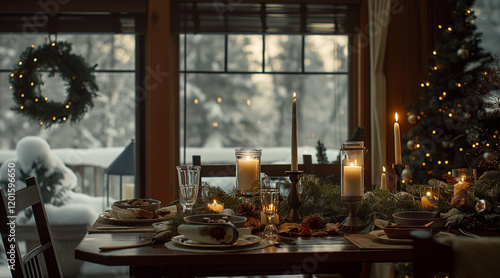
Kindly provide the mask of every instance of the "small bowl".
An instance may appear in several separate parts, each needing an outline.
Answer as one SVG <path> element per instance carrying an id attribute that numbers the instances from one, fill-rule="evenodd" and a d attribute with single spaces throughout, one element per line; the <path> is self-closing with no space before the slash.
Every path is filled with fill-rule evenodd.
<path id="1" fill-rule="evenodd" d="M 222 220 L 223 217 L 228 217 L 230 222 L 236 226 L 238 228 L 244 228 L 246 219 L 245 217 L 232 215 L 214 214 L 201 214 L 199 215 L 193 215 L 185 217 L 184 216 L 184 221 L 188 224 L 205 225 L 216 224 L 218 223 L 208 223 L 203 221 L 204 218 L 208 218 L 211 220 Z"/>
<path id="2" fill-rule="evenodd" d="M 432 218 L 435 214 L 435 212 L 427 211 L 406 211 L 404 212 L 398 212 L 393 214 L 394 222 L 399 225 L 418 226 L 424 225 L 432 221 L 434 223 L 429 227 L 432 228 L 433 235 L 439 232 L 443 229 L 447 222 L 447 218 Z"/>
<path id="3" fill-rule="evenodd" d="M 129 200 L 124 200 L 116 201 L 112 204 L 115 206 L 122 209 L 136 208 L 152 212 L 156 218 L 158 215 L 158 209 L 159 209 L 161 205 L 161 201 L 152 199 L 136 199 L 143 202 L 148 202 L 148 204 L 144 204 L 132 205 L 130 204 L 131 200 L 137 200 L 135 199 L 127 199 Z"/>

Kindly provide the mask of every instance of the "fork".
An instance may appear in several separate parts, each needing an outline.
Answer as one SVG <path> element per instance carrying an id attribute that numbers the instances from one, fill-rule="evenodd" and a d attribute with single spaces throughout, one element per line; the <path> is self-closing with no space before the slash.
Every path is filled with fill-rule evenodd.
<path id="1" fill-rule="evenodd" d="M 463 235 L 476 238 L 480 238 L 482 237 L 475 234 L 468 232 L 460 228 L 459 229 L 459 230 Z"/>

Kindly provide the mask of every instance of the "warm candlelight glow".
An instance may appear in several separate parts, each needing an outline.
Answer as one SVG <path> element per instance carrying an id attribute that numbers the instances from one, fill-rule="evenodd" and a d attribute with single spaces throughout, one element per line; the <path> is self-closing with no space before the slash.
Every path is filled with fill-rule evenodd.
<path id="1" fill-rule="evenodd" d="M 383 166 L 383 167 L 383 171 L 385 174 L 386 170 L 385 166 Z"/>
<path id="2" fill-rule="evenodd" d="M 296 92 L 293 92 L 293 98 L 296 98 Z"/>
<path id="3" fill-rule="evenodd" d="M 224 204 L 220 203 L 217 203 L 217 202 L 214 198 L 213 203 L 211 203 L 207 204 L 207 207 L 211 210 L 217 213 L 220 213 L 224 208 Z"/>
<path id="4" fill-rule="evenodd" d="M 426 194 L 427 196 L 431 196 L 431 192 L 428 191 Z"/>
<path id="5" fill-rule="evenodd" d="M 396 122 L 398 122 L 398 115 L 396 111 L 395 116 Z"/>

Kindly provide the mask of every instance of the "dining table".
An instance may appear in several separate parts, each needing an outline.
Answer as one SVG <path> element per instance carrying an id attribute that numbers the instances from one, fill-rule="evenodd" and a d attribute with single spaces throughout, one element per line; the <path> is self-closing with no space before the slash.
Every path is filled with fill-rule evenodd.
<path id="1" fill-rule="evenodd" d="M 95 226 L 99 224 L 98 220 L 75 249 L 75 259 L 110 266 L 129 266 L 129 277 L 186 277 L 272 275 L 311 274 L 339 274 L 343 277 L 360 277 L 365 265 L 376 262 L 401 262 L 412 261 L 412 246 L 403 244 L 387 244 L 375 241 L 367 235 L 355 234 L 293 237 L 293 242 L 281 242 L 277 245 L 269 245 L 265 244 L 256 248 L 207 248 L 186 247 L 170 241 L 165 244 L 149 245 L 139 247 L 108 251 L 100 251 L 99 247 L 147 243 L 154 237 L 155 232 L 146 226 L 135 229 L 106 229 L 98 230 Z"/>

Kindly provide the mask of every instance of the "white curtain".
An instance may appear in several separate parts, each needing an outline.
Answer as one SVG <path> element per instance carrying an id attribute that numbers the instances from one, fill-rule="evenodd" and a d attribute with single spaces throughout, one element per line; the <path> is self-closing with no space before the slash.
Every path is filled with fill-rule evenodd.
<path id="1" fill-rule="evenodd" d="M 386 160 L 386 152 L 385 148 L 387 140 L 386 131 L 387 114 L 386 111 L 386 79 L 383 70 L 388 26 L 391 16 L 390 12 L 391 0 L 369 0 L 369 11 L 370 65 L 370 108 L 371 130 L 371 182 L 380 186 L 380 178 L 383 167 Z"/>

